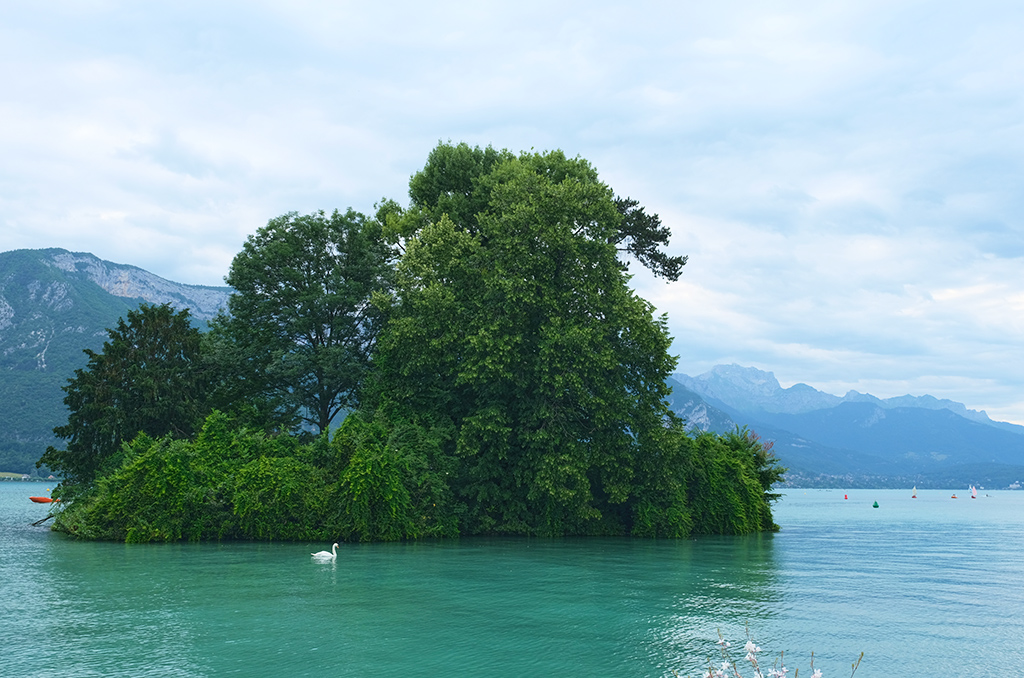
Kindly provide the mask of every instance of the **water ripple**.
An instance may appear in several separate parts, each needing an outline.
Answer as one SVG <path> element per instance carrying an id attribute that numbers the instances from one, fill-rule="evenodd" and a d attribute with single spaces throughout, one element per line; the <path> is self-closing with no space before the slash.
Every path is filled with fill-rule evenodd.
<path id="1" fill-rule="evenodd" d="M 0 620 L 5 655 L 0 674 L 26 676 L 306 676 L 545 676 L 576 673 L 616 676 L 698 675 L 708 659 L 717 659 L 717 630 L 741 647 L 747 627 L 764 649 L 784 650 L 791 666 L 807 667 L 811 650 L 826 675 L 846 675 L 851 661 L 866 652 L 858 678 L 894 675 L 958 675 L 966 665 L 979 674 L 1017 675 L 1024 663 L 1019 641 L 1024 635 L 1024 594 L 1018 584 L 1024 575 L 1024 493 L 997 493 L 985 500 L 953 502 L 946 493 L 921 493 L 915 502 L 895 491 L 864 492 L 848 501 L 837 492 L 801 491 L 779 503 L 775 519 L 785 528 L 778 534 L 671 541 L 612 539 L 485 539 L 397 544 L 343 545 L 336 563 L 313 563 L 307 554 L 323 545 L 243 543 L 134 546 L 77 542 L 27 524 L 46 512 L 26 499 L 36 488 L 0 483 L 0 579 L 5 611 Z"/>

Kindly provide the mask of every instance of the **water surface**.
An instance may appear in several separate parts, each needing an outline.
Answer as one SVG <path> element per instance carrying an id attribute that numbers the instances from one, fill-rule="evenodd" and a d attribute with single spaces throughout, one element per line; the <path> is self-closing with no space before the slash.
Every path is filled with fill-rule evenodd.
<path id="1" fill-rule="evenodd" d="M 746 625 L 765 650 L 785 650 L 788 665 L 807 673 L 810 650 L 826 676 L 849 676 L 851 662 L 862 650 L 866 656 L 856 676 L 993 674 L 1018 675 L 1024 671 L 1024 592 L 1024 492 L 984 492 L 977 500 L 951 499 L 949 492 L 868 491 L 789 490 L 775 510 L 779 534 L 673 541 L 618 539 L 470 539 L 389 544 L 342 545 L 336 564 L 315 564 L 308 555 L 330 544 L 250 543 L 142 545 L 78 542 L 30 524 L 48 510 L 26 499 L 44 489 L 37 483 L 0 483 L 0 635 L 4 650 L 0 675 L 37 676 L 395 676 L 643 676 L 698 675 L 707 657 L 717 658 L 717 629 L 741 646 Z"/>

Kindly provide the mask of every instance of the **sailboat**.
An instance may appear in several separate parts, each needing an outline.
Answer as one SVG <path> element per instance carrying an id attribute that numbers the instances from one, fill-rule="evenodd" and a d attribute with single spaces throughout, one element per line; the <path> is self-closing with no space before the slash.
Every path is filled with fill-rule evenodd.
<path id="1" fill-rule="evenodd" d="M 976 500 L 977 496 L 977 490 L 973 485 L 970 487 L 971 491 L 971 498 Z"/>
<path id="2" fill-rule="evenodd" d="M 912 498 L 917 498 L 916 493 L 916 486 L 914 486 L 912 492 Z"/>

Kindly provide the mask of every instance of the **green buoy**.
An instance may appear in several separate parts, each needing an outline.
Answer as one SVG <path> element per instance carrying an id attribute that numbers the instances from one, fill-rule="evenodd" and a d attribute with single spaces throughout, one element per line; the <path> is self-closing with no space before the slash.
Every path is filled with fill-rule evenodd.
<path id="1" fill-rule="evenodd" d="M 879 505 L 877 501 L 876 500 L 873 504 L 873 508 L 879 508 Z"/>

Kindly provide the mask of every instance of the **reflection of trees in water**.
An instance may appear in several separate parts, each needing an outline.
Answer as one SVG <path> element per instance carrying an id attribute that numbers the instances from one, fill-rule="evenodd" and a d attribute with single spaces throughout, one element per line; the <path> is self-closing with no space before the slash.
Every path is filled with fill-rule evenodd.
<path id="1" fill-rule="evenodd" d="M 715 644 L 719 631 L 735 644 L 745 638 L 747 624 L 761 646 L 771 647 L 776 639 L 772 635 L 772 621 L 782 601 L 782 585 L 774 550 L 774 535 L 769 532 L 742 536 L 711 536 L 664 546 L 674 547 L 673 558 L 666 558 L 665 568 L 659 579 L 663 587 L 666 604 L 662 617 L 650 624 L 652 650 L 658 653 L 659 667 L 667 672 L 673 669 L 684 675 L 691 673 L 697 676 L 706 665 L 705 659 L 719 660 L 719 650 Z"/>

